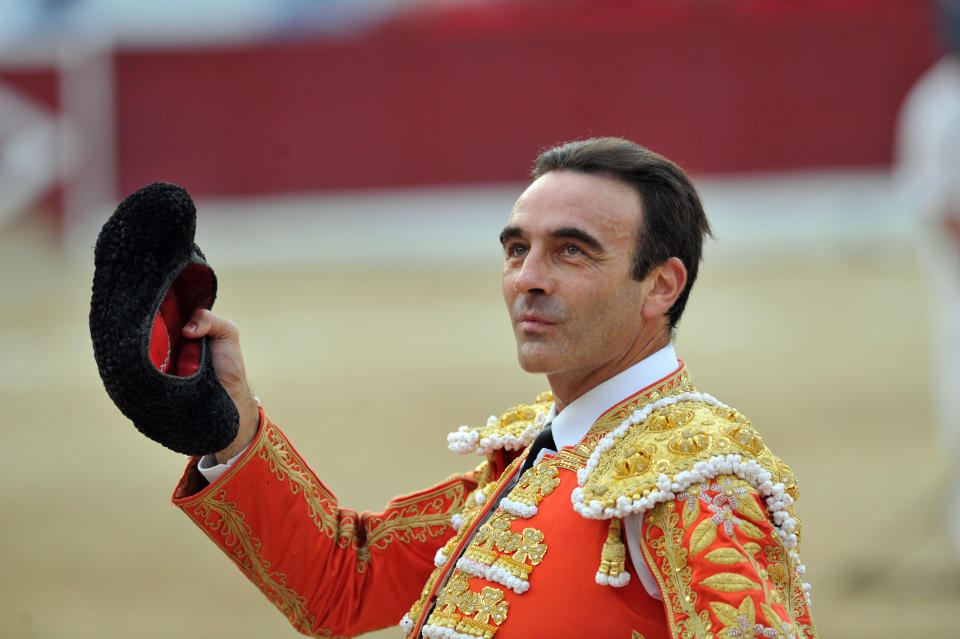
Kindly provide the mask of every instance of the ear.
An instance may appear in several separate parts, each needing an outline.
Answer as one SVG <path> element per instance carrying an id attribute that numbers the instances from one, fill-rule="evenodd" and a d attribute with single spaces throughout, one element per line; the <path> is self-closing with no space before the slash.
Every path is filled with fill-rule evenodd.
<path id="1" fill-rule="evenodd" d="M 672 257 L 653 268 L 644 280 L 650 288 L 641 308 L 641 313 L 644 318 L 651 319 L 665 315 L 673 305 L 685 287 L 687 279 L 687 271 L 681 260 L 676 257 Z"/>

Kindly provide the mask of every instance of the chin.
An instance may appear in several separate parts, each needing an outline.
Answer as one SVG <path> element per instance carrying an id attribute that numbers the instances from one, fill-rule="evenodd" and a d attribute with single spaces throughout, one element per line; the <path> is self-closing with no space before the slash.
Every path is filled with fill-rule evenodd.
<path id="1" fill-rule="evenodd" d="M 518 348 L 517 356 L 520 366 L 525 372 L 532 373 L 541 373 L 546 374 L 551 372 L 556 369 L 554 358 L 545 353 L 526 352 L 522 346 Z"/>
<path id="2" fill-rule="evenodd" d="M 528 373 L 538 374 L 547 372 L 547 370 L 538 366 L 534 364 L 527 363 L 522 360 L 520 362 L 520 366 L 522 370 Z"/>

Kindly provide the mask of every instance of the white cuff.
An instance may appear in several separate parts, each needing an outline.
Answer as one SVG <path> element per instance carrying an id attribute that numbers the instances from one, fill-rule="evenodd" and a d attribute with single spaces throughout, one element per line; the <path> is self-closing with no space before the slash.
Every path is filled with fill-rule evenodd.
<path id="1" fill-rule="evenodd" d="M 205 455 L 200 458 L 196 469 L 206 478 L 209 483 L 213 483 L 229 469 L 249 448 L 249 444 L 248 446 L 222 464 L 217 464 L 216 460 L 214 455 Z"/>

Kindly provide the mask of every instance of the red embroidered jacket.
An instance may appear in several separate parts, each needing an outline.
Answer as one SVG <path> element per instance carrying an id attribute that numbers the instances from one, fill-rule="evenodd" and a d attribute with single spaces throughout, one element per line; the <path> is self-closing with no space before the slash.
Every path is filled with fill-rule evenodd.
<path id="1" fill-rule="evenodd" d="M 504 490 L 523 458 L 505 448 L 529 440 L 551 400 L 547 393 L 531 406 L 517 406 L 494 423 L 460 436 L 489 457 L 473 474 L 451 478 L 428 490 L 394 499 L 379 515 L 343 510 L 273 423 L 264 417 L 256 441 L 228 472 L 208 487 L 192 460 L 174 495 L 174 501 L 240 568 L 301 632 L 313 636 L 351 636 L 401 622 L 410 636 L 503 639 L 537 636 L 708 637 L 815 637 L 796 549 L 798 523 L 791 510 L 795 488 L 791 471 L 767 449 L 745 418 L 712 398 L 696 393 L 682 369 L 606 411 L 577 446 L 567 447 L 528 470 L 510 491 Z M 663 603 L 646 594 L 626 557 L 620 520 L 632 514 L 642 515 L 641 551 L 663 594 Z"/>

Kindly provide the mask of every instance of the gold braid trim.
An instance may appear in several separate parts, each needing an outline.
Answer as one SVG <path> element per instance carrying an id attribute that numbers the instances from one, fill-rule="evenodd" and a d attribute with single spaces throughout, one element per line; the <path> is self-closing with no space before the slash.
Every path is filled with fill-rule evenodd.
<path id="1" fill-rule="evenodd" d="M 792 470 L 770 451 L 748 419 L 730 408 L 701 401 L 681 401 L 655 409 L 640 423 L 632 425 L 618 438 L 613 430 L 604 437 L 611 445 L 603 452 L 592 456 L 581 479 L 582 497 L 577 500 L 586 506 L 598 506 L 606 510 L 599 518 L 608 518 L 609 509 L 639 513 L 650 508 L 644 505 L 645 499 L 662 489 L 657 485 L 665 478 L 672 482 L 716 457 L 738 455 L 743 462 L 754 461 L 771 474 L 770 483 L 782 483 L 785 491 L 795 499 L 797 495 L 796 483 Z"/>
<path id="2" fill-rule="evenodd" d="M 572 448 L 565 448 L 558 453 L 557 460 L 558 465 L 576 472 L 584 467 L 600 441 L 612 430 L 621 425 L 623 421 L 637 410 L 650 403 L 685 392 L 694 392 L 694 387 L 689 374 L 683 365 L 676 372 L 652 386 L 624 400 L 607 411 L 594 423 L 582 441 Z"/>
<path id="3" fill-rule="evenodd" d="M 766 516 L 755 489 L 745 481 L 733 475 L 719 475 L 712 483 L 692 486 L 674 501 L 658 504 L 645 514 L 642 552 L 663 593 L 668 622 L 675 639 L 760 636 L 788 637 L 795 639 L 816 637 L 803 594 L 797 555 L 789 557 L 780 536 L 759 525 Z M 797 592 L 796 601 L 788 601 L 784 593 Z M 708 611 L 712 612 L 718 624 L 713 624 Z M 716 598 L 712 592 L 724 593 Z M 774 609 L 782 605 L 783 612 Z"/>
<path id="4" fill-rule="evenodd" d="M 276 428 L 268 421 L 264 425 L 266 431 L 259 441 L 260 445 L 256 453 L 259 458 L 267 462 L 269 470 L 281 481 L 286 482 L 293 495 L 301 495 L 318 529 L 328 537 L 337 539 L 337 545 L 343 548 L 352 546 L 356 548 L 356 522 L 352 517 L 336 518 L 336 497 L 322 485 L 302 459 L 288 447 L 287 442 Z"/>
<path id="5" fill-rule="evenodd" d="M 262 542 L 252 535 L 252 530 L 236 502 L 227 500 L 225 490 L 220 490 L 198 500 L 193 508 L 193 513 L 203 524 L 203 530 L 216 542 L 220 542 L 224 550 L 243 572 L 288 619 L 298 630 L 313 637 L 334 637 L 331 631 L 324 629 L 315 629 L 316 618 L 308 611 L 306 598 L 286 585 L 287 575 L 271 570 L 272 564 L 260 555 Z"/>
<path id="6" fill-rule="evenodd" d="M 606 583 L 619 579 L 627 572 L 625 565 L 627 553 L 622 536 L 622 520 L 613 517 L 610 521 L 607 538 L 604 543 L 601 552 L 601 559 L 598 571 L 598 581 L 602 580 Z"/>
<path id="7" fill-rule="evenodd" d="M 542 424 L 553 403 L 553 394 L 547 391 L 538 395 L 532 404 L 520 404 L 503 413 L 500 417 L 491 416 L 483 427 L 473 427 L 461 426 L 459 430 L 448 434 L 448 444 L 450 449 L 458 453 L 480 453 L 489 454 L 496 450 L 521 450 L 530 444 L 542 428 Z"/>
<path id="8" fill-rule="evenodd" d="M 321 532 L 336 541 L 337 547 L 354 550 L 357 554 L 357 572 L 364 573 L 369 565 L 371 549 L 384 550 L 391 542 L 409 543 L 439 537 L 447 531 L 451 515 L 462 508 L 466 499 L 466 486 L 460 483 L 442 485 L 428 492 L 398 498 L 391 502 L 384 514 L 359 516 L 360 524 L 358 528 L 358 515 L 354 511 L 337 509 L 336 497 L 324 487 L 301 458 L 292 450 L 279 432 L 270 422 L 266 422 L 266 431 L 255 454 L 268 463 L 269 470 L 280 480 L 287 484 L 294 495 L 301 495 L 310 515 Z"/>
<path id="9" fill-rule="evenodd" d="M 392 501 L 383 516 L 368 515 L 362 518 L 368 522 L 365 548 L 385 549 L 391 542 L 398 541 L 402 543 L 423 542 L 429 537 L 436 538 L 446 533 L 450 525 L 451 514 L 460 511 L 466 499 L 466 488 L 463 483 L 442 486 L 428 492 Z"/>
<path id="10" fill-rule="evenodd" d="M 649 566 L 658 565 L 650 554 L 653 550 L 663 563 L 663 570 L 651 570 L 659 583 L 672 635 L 673 639 L 713 639 L 707 610 L 696 612 L 697 594 L 691 587 L 693 571 L 688 562 L 688 551 L 684 546 L 684 530 L 679 524 L 680 516 L 672 511 L 669 504 L 659 504 L 645 515 L 650 525 L 646 526 L 645 543 L 640 545 Z M 661 535 L 655 537 L 653 532 L 659 528 Z M 678 614 L 684 618 L 678 621 Z"/>

